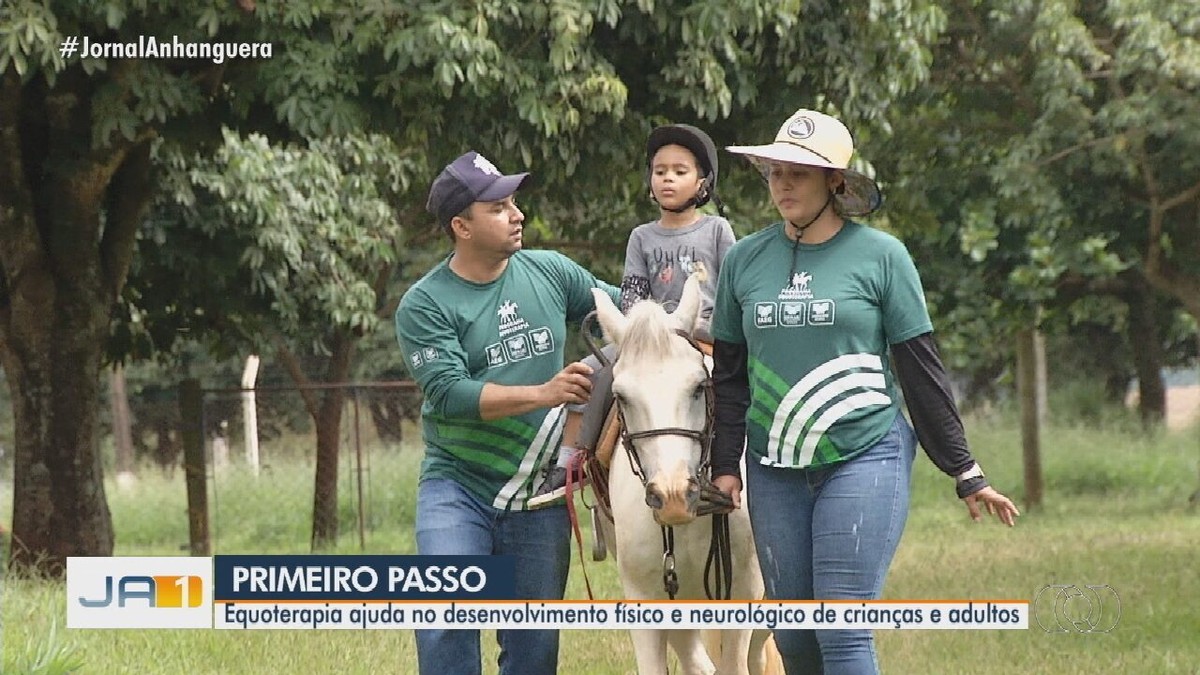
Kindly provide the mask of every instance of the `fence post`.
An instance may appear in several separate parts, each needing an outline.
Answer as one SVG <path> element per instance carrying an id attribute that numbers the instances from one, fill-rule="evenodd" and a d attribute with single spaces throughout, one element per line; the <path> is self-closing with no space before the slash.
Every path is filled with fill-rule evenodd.
<path id="1" fill-rule="evenodd" d="M 1043 501 L 1043 487 L 1040 449 L 1041 429 L 1044 417 L 1045 383 L 1045 363 L 1044 340 L 1038 328 L 1027 328 L 1019 331 L 1017 337 L 1017 386 L 1020 403 L 1026 509 L 1040 508 Z"/>
<path id="2" fill-rule="evenodd" d="M 254 389 L 259 367 L 259 358 L 256 354 L 247 357 L 242 377 L 243 426 L 245 443 L 245 454 L 247 462 L 250 466 L 253 474 L 258 477 L 260 469 L 258 427 L 255 394 Z"/>
<path id="3" fill-rule="evenodd" d="M 179 401 L 181 417 L 181 435 L 183 443 L 185 477 L 187 493 L 190 551 L 192 556 L 209 556 L 211 551 L 209 528 L 203 422 L 203 402 L 199 379 L 190 378 L 180 382 Z"/>

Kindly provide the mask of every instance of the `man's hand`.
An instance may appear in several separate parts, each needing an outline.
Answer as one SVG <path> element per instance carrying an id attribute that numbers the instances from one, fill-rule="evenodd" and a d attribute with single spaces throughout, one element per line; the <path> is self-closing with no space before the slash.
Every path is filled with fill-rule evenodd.
<path id="1" fill-rule="evenodd" d="M 722 475 L 712 479 L 713 485 L 731 496 L 735 508 L 741 508 L 741 498 L 742 482 L 738 477 L 730 475 Z"/>
<path id="2" fill-rule="evenodd" d="M 592 386 L 589 376 L 593 373 L 593 369 L 584 363 L 576 361 L 568 364 L 549 381 L 538 387 L 547 407 L 551 407 L 563 404 L 577 404 L 586 403 L 590 397 Z"/>
<path id="3" fill-rule="evenodd" d="M 539 385 L 501 385 L 489 382 L 483 385 L 480 396 L 480 419 L 491 420 L 519 415 L 540 409 L 552 408 L 562 404 L 585 403 L 589 399 L 592 385 L 588 377 L 593 371 L 590 367 L 580 362 L 575 362 L 567 365 L 549 381 Z"/>

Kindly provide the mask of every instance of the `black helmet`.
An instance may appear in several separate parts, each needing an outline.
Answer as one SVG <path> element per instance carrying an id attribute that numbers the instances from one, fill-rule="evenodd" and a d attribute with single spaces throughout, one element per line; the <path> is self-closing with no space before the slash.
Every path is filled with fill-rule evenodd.
<path id="1" fill-rule="evenodd" d="M 673 124 L 656 127 L 651 133 L 647 141 L 646 161 L 648 170 L 658 150 L 667 145 L 679 145 L 688 149 L 696 157 L 703 176 L 703 183 L 694 200 L 696 206 L 703 206 L 714 196 L 718 175 L 718 159 L 716 146 L 712 140 L 705 132 L 694 126 L 685 124 Z"/>

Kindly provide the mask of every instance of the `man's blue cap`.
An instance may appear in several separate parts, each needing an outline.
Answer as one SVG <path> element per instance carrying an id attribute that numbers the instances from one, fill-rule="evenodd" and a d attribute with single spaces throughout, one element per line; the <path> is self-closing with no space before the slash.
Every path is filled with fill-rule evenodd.
<path id="1" fill-rule="evenodd" d="M 435 215 L 441 227 L 447 227 L 453 218 L 477 201 L 489 202 L 504 199 L 520 189 L 529 176 L 527 172 L 510 175 L 504 175 L 487 159 L 475 151 L 469 151 L 456 159 L 444 168 L 431 185 L 426 207 L 429 212 Z"/>

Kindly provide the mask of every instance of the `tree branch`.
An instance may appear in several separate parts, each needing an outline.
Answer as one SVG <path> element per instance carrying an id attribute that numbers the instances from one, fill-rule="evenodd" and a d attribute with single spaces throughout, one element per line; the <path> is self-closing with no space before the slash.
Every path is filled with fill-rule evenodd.
<path id="1" fill-rule="evenodd" d="M 103 277 L 108 286 L 109 297 L 114 299 L 119 296 L 125 283 L 134 252 L 136 236 L 153 194 L 149 178 L 151 166 L 149 137 L 134 148 L 114 177 L 108 191 L 109 199 L 105 228 L 100 244 L 100 254 Z"/>
<path id="2" fill-rule="evenodd" d="M 1177 206 L 1196 199 L 1200 196 L 1200 181 L 1185 190 L 1162 202 L 1159 207 L 1164 212 L 1169 211 Z"/>
<path id="3" fill-rule="evenodd" d="M 1058 161 L 1078 151 L 1097 145 L 1113 141 L 1124 136 L 1124 133 L 1120 135 L 1096 138 L 1074 145 L 1058 152 L 1036 163 L 1035 166 L 1041 168 Z"/>
<path id="4" fill-rule="evenodd" d="M 396 266 L 393 262 L 381 266 L 372 285 L 376 298 L 376 316 L 382 319 L 387 319 L 394 315 L 400 301 L 399 297 L 387 298 L 387 288 Z"/>
<path id="5" fill-rule="evenodd" d="M 288 372 L 294 383 L 301 387 L 299 391 L 307 411 L 313 420 L 318 419 L 319 407 L 319 402 L 313 390 L 302 388 L 310 382 L 297 359 L 280 338 L 276 337 L 276 353 L 278 358 Z"/>

